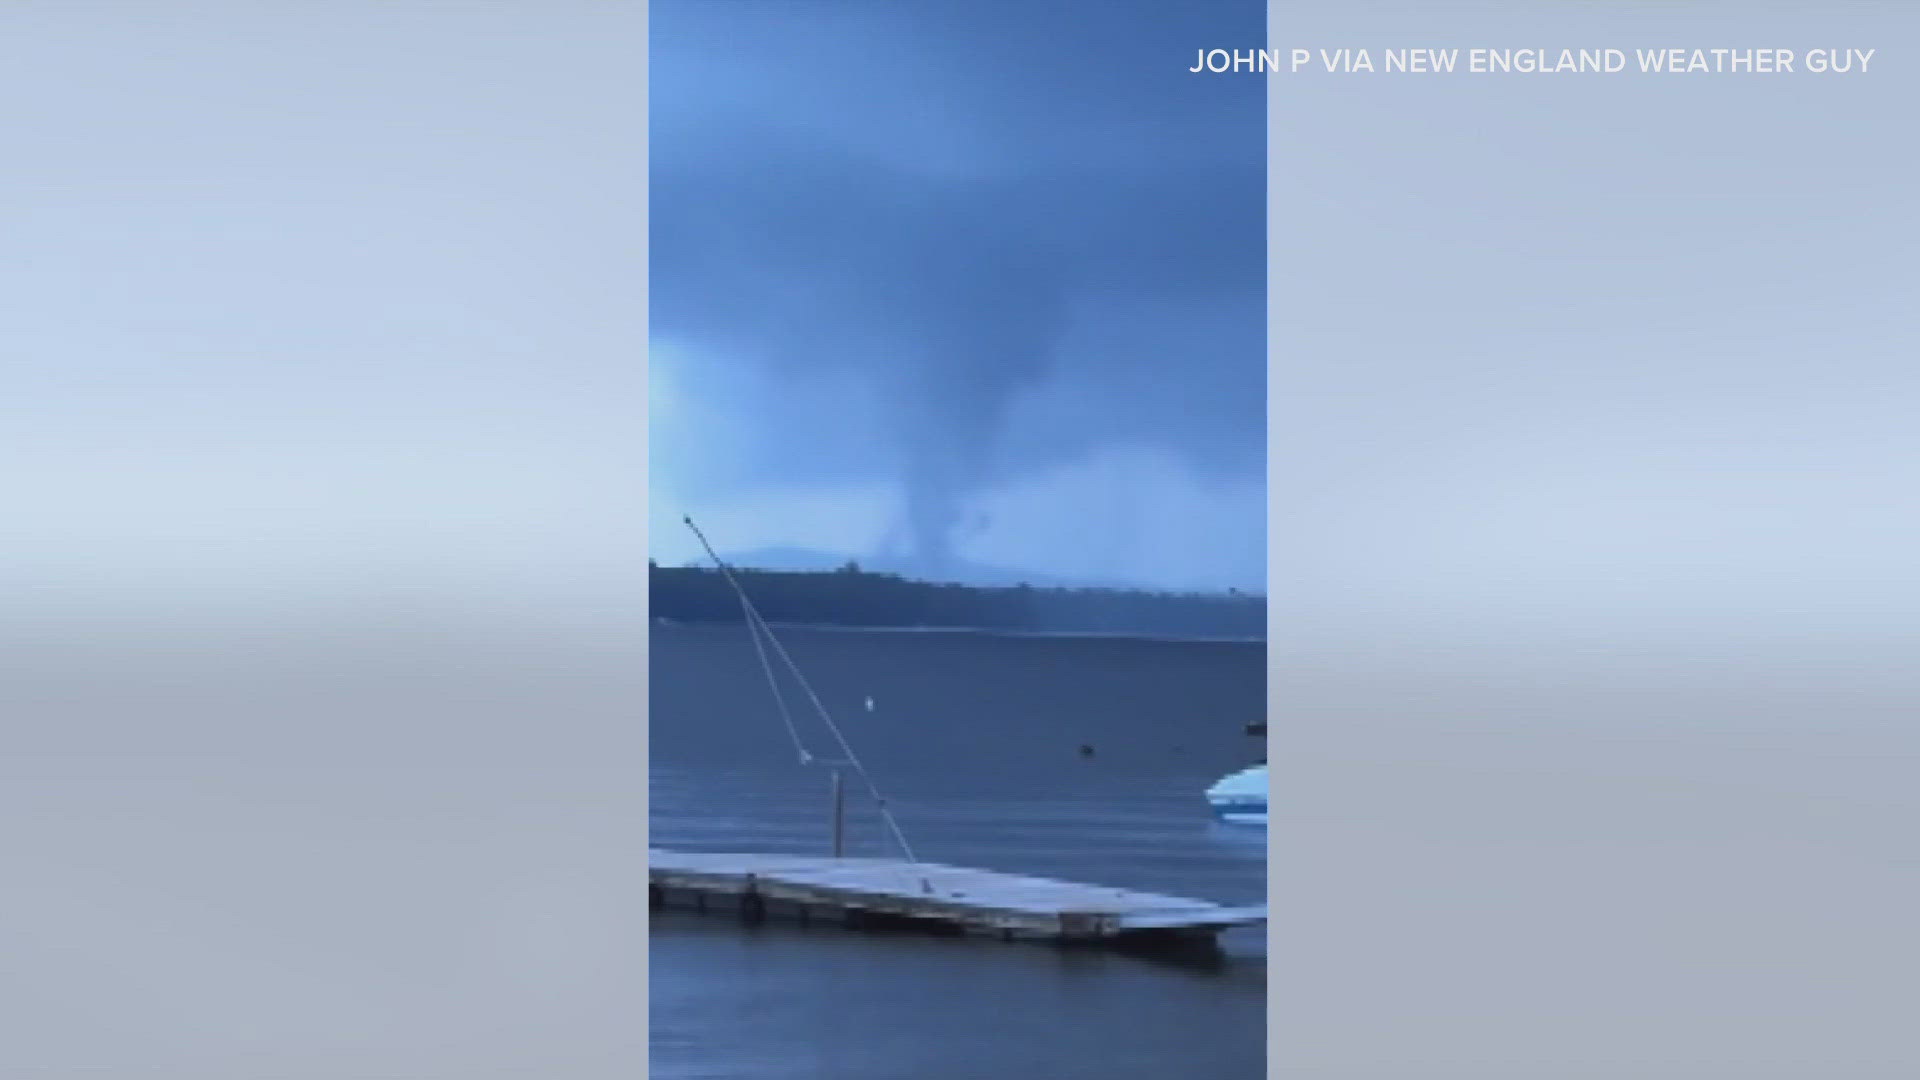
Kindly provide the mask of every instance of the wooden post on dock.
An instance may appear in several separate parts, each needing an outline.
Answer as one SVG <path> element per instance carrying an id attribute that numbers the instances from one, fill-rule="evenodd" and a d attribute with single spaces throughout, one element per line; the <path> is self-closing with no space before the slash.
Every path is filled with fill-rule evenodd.
<path id="1" fill-rule="evenodd" d="M 832 855 L 836 858 L 843 857 L 844 819 L 844 802 L 843 779 L 840 771 L 836 768 L 832 774 Z"/>

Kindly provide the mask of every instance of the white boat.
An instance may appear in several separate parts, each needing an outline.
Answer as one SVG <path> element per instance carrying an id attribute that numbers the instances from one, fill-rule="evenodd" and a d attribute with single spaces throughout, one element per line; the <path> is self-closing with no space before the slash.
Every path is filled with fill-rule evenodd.
<path id="1" fill-rule="evenodd" d="M 1223 822 L 1264 827 L 1268 824 L 1268 771 L 1264 754 L 1257 764 L 1222 778 L 1206 791 L 1206 796 L 1216 815 Z M 1267 733 L 1264 719 L 1247 723 L 1246 734 L 1264 739 Z"/>
<path id="2" fill-rule="evenodd" d="M 1268 822 L 1268 767 L 1263 762 L 1224 777 L 1207 790 L 1206 796 L 1216 815 L 1223 822 L 1234 824 L 1266 826 Z"/>

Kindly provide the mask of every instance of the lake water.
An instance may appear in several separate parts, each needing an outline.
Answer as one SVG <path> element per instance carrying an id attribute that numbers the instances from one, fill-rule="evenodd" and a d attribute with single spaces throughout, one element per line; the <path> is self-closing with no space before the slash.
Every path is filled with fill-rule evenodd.
<path id="1" fill-rule="evenodd" d="M 880 786 L 921 859 L 1238 903 L 1265 902 L 1265 832 L 1215 824 L 1200 792 L 1261 751 L 1243 725 L 1265 714 L 1265 654 L 1262 645 L 994 635 L 783 630 L 780 636 Z M 986 940 L 864 934 L 770 923 L 749 929 L 727 918 L 660 912 L 650 920 L 651 1075 L 668 1080 L 898 1080 L 971 1080 L 984 1077 L 1253 1079 L 1265 1075 L 1265 934 L 1260 929 L 1229 931 L 1218 960 L 1171 962 Z M 744 627 L 658 626 L 651 638 L 651 843 L 686 850 L 825 853 L 830 845 L 828 772 L 801 764 Z M 847 795 L 850 854 L 890 854 L 872 804 L 851 784 Z M 804 744 L 824 758 L 834 747 L 802 696 L 784 684 Z"/>

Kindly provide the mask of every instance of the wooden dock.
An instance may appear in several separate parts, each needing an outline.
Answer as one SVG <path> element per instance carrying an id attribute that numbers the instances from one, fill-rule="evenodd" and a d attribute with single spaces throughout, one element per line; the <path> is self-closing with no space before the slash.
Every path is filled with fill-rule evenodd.
<path id="1" fill-rule="evenodd" d="M 891 859 L 682 852 L 650 848 L 650 906 L 729 912 L 751 922 L 777 917 L 858 928 L 911 927 L 942 933 L 969 933 L 1061 943 L 1102 943 L 1123 947 L 1210 944 L 1223 929 L 1265 923 L 1266 907 L 1228 907 L 1203 901 L 975 869 Z"/>

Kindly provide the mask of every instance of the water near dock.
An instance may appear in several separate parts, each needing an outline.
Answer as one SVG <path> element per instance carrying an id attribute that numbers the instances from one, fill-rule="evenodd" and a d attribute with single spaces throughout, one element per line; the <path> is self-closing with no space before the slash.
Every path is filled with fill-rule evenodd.
<path id="1" fill-rule="evenodd" d="M 1258 645 L 918 633 L 782 632 L 782 638 L 871 768 L 924 861 L 1238 905 L 1265 904 L 1265 833 L 1214 824 L 1199 792 L 1258 752 L 1242 725 L 1264 714 L 1264 650 Z M 652 1075 L 684 1079 L 970 1080 L 987 1076 L 1142 1078 L 1193 1075 L 1250 1080 L 1265 1075 L 1265 930 L 1227 929 L 1215 959 L 1157 960 L 1099 951 L 1014 947 L 969 938 L 849 933 L 838 925 L 755 924 L 666 910 L 651 919 Z M 828 772 L 799 766 L 743 627 L 655 627 L 652 645 L 652 844 L 687 851 L 827 856 L 830 845 Z M 863 795 L 848 785 L 848 855 L 893 856 Z"/>

